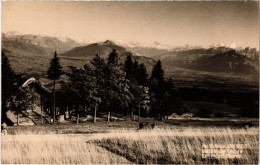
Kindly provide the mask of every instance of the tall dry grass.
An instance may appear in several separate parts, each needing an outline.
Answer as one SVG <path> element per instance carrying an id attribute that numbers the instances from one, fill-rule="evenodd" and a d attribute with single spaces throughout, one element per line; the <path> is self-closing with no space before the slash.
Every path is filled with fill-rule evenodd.
<path id="1" fill-rule="evenodd" d="M 37 164 L 126 164 L 132 163 L 161 164 L 208 164 L 212 163 L 219 164 L 232 164 L 236 163 L 243 164 L 258 164 L 258 148 L 259 144 L 258 137 L 258 128 L 240 129 L 204 127 L 202 128 L 180 127 L 177 129 L 173 129 L 135 130 L 115 130 L 108 133 L 100 133 L 88 135 L 70 134 L 71 135 L 53 134 L 40 134 L 36 135 L 29 132 L 25 134 L 19 133 L 19 135 L 9 135 L 6 137 L 2 137 L 2 144 L 1 157 L 2 163 L 12 163 L 26 164 L 30 163 Z M 201 155 L 203 144 L 244 144 L 245 146 L 242 159 L 202 159 Z"/>
<path id="2" fill-rule="evenodd" d="M 54 135 L 9 135 L 5 138 L 6 137 L 2 138 L 1 163 L 4 164 L 102 164 L 125 163 L 130 163 L 126 159 L 122 157 L 106 151 L 105 149 L 101 148 L 94 144 L 89 144 L 80 136 Z"/>
<path id="3" fill-rule="evenodd" d="M 112 152 L 125 157 L 132 162 L 140 164 L 213 164 L 258 164 L 258 149 L 259 143 L 258 128 L 241 129 L 219 128 L 212 128 L 184 128 L 177 130 L 172 130 L 168 129 L 164 130 L 160 129 L 148 131 L 141 131 L 134 133 L 130 133 L 126 131 L 116 132 L 103 139 L 95 141 L 98 145 Z M 236 159 L 232 158 L 210 159 L 202 159 L 202 148 L 203 144 L 214 144 L 226 146 L 232 144 L 244 144 L 242 158 Z"/>

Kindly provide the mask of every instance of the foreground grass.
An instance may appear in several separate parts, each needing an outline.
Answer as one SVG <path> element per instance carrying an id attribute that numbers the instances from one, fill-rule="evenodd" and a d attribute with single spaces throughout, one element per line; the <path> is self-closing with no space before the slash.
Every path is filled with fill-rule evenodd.
<path id="1" fill-rule="evenodd" d="M 246 129 L 236 129 L 238 130 L 230 129 L 205 128 L 203 129 L 185 129 L 180 131 L 168 130 L 164 131 L 160 130 L 148 132 L 140 132 L 132 134 L 126 133 L 119 134 L 116 136 L 97 141 L 98 145 L 112 152 L 123 156 L 135 163 L 140 164 L 213 164 L 258 164 L 258 148 L 259 140 L 258 142 L 258 128 Z M 217 144 L 221 145 L 240 144 L 246 145 L 244 146 L 242 158 L 238 159 L 231 159 L 227 158 L 219 159 L 202 159 L 202 144 Z"/>
<path id="2" fill-rule="evenodd" d="M 121 128 L 119 129 L 112 129 L 107 133 L 77 134 L 36 134 L 28 131 L 20 132 L 16 135 L 9 135 L 6 137 L 2 137 L 2 147 L 1 149 L 2 163 L 15 164 L 26 164 L 30 163 L 37 164 L 128 164 L 132 163 L 161 164 L 207 164 L 211 163 L 218 164 L 258 164 L 258 160 L 259 132 L 257 127 L 245 129 L 245 128 L 236 129 L 227 127 L 223 128 L 213 127 L 179 127 L 174 128 L 159 128 L 152 130 L 139 130 Z M 242 159 L 202 159 L 202 144 L 244 144 L 245 146 Z"/>
<path id="3" fill-rule="evenodd" d="M 87 143 L 83 140 L 81 136 L 74 136 L 72 137 L 64 135 L 17 135 L 13 136 L 11 135 L 6 137 L 6 139 L 2 139 L 2 143 L 1 162 L 3 164 L 102 164 L 125 163 L 131 163 L 123 157 L 117 155 L 110 152 L 108 152 L 104 149 L 99 147 L 94 144 Z"/>

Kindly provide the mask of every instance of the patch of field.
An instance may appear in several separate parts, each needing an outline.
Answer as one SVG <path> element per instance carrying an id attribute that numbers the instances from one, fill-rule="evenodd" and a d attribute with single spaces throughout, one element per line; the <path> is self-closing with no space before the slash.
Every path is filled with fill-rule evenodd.
<path id="1" fill-rule="evenodd" d="M 100 121 L 95 123 L 91 122 L 87 122 L 78 124 L 71 123 L 63 124 L 60 123 L 48 125 L 43 125 L 21 126 L 16 126 L 8 127 L 8 134 L 16 135 L 33 134 L 83 134 L 104 133 L 108 133 L 112 131 L 119 130 L 117 131 L 125 130 L 132 131 L 138 129 L 138 121 L 130 121 L 130 119 L 127 121 L 118 121 L 112 122 Z M 189 127 L 200 128 L 205 127 L 218 128 L 223 127 L 240 128 L 244 127 L 250 123 L 254 126 L 259 126 L 259 119 L 255 118 L 256 119 L 250 118 L 175 118 L 170 120 L 160 121 L 152 119 L 149 120 L 156 123 L 156 128 L 163 129 L 168 129 L 175 130 L 184 129 L 188 126 Z M 143 120 L 141 117 L 141 121 Z"/>
<path id="2" fill-rule="evenodd" d="M 6 137 L 2 137 L 1 156 L 1 163 L 4 164 L 119 164 L 117 163 L 125 164 L 131 163 L 123 157 L 122 157 L 110 152 L 107 152 L 105 149 L 101 148 L 94 144 L 87 143 L 83 140 L 82 136 L 50 135 L 9 135 Z"/>
<path id="3" fill-rule="evenodd" d="M 97 141 L 98 145 L 112 152 L 123 156 L 135 163 L 140 164 L 207 164 L 211 163 L 218 164 L 232 164 L 236 163 L 241 164 L 254 164 L 258 163 L 258 129 L 254 128 L 246 130 L 244 129 L 235 129 L 237 130 L 226 128 L 227 129 L 207 128 L 196 129 L 186 128 L 188 129 L 174 130 L 155 130 L 148 132 L 147 131 L 134 133 L 122 133 L 112 137 Z M 246 146 L 243 150 L 242 158 L 238 159 L 230 159 L 226 158 L 220 159 L 202 159 L 202 144 L 208 145 L 209 144 L 219 145 L 242 144 Z"/>
<path id="4" fill-rule="evenodd" d="M 27 126 L 16 126 L 8 127 L 8 134 L 16 135 L 37 134 L 84 134 L 103 133 L 107 133 L 111 131 L 112 130 L 119 130 L 123 129 L 132 130 L 136 130 L 138 127 L 138 122 L 129 121 L 125 122 L 126 121 L 111 122 L 107 122 L 101 121 L 103 122 L 99 122 L 95 123 L 91 122 L 77 124 L 71 123 L 66 124 L 62 124 L 42 125 L 44 126 L 39 125 Z"/>
<path id="5" fill-rule="evenodd" d="M 257 164 L 258 160 L 259 132 L 258 127 L 246 128 L 216 127 L 190 127 L 180 126 L 178 127 L 168 127 L 156 128 L 152 130 L 141 130 L 122 128 L 119 129 L 115 127 L 108 129 L 108 133 L 72 134 L 53 134 L 41 132 L 36 133 L 28 130 L 24 132 L 17 132 L 17 135 L 8 135 L 2 138 L 1 155 L 2 153 L 2 163 L 13 163 L 26 164 L 30 163 L 37 164 L 42 164 L 46 163 L 51 164 L 123 164 L 137 163 L 154 164 L 207 164 L 211 163 L 220 164 Z M 202 144 L 220 144 L 224 145 L 237 144 L 242 144 L 244 145 L 242 158 L 236 159 L 202 159 Z M 87 129 L 82 125 L 77 125 L 77 128 L 81 127 Z"/>

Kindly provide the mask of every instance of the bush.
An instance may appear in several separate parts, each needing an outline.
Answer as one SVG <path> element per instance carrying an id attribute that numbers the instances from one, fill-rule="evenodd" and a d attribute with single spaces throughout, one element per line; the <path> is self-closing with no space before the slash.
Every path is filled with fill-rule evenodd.
<path id="1" fill-rule="evenodd" d="M 201 108 L 197 114 L 197 116 L 201 117 L 202 118 L 209 118 L 211 114 L 209 110 L 202 108 Z"/>

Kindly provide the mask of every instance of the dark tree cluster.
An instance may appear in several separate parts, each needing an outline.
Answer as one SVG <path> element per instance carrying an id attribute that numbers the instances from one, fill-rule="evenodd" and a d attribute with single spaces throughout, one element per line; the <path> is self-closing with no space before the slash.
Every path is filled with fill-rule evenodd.
<path id="1" fill-rule="evenodd" d="M 1 83 L 2 87 L 1 92 L 2 92 L 1 109 L 1 121 L 7 123 L 8 125 L 12 125 L 13 123 L 7 118 L 6 114 L 8 110 L 14 111 L 17 115 L 17 123 L 19 126 L 19 114 L 24 110 L 33 104 L 34 100 L 33 96 L 32 96 L 26 91 L 21 88 L 21 84 L 22 80 L 21 76 L 18 75 L 14 73 L 13 69 L 11 67 L 8 59 L 4 53 L 4 51 L 2 51 L 2 63 L 1 67 L 2 71 L 2 76 Z"/>
<path id="2" fill-rule="evenodd" d="M 161 64 L 160 59 L 154 67 L 152 71 L 151 78 L 150 76 L 149 83 L 150 89 L 152 93 L 151 109 L 151 113 L 152 115 L 162 119 L 169 118 L 167 117 L 173 113 L 182 114 L 183 112 L 183 108 L 182 110 L 183 105 L 182 100 L 178 95 L 174 87 L 174 85 L 172 79 L 170 78 L 167 80 L 165 80 L 164 75 L 164 71 Z"/>
<path id="3" fill-rule="evenodd" d="M 108 56 L 107 60 L 104 59 L 97 55 L 91 60 L 90 64 L 85 64 L 84 68 L 77 68 L 69 65 L 69 70 L 66 74 L 68 80 L 62 82 L 62 89 L 58 92 L 60 96 L 59 100 L 59 104 L 62 114 L 67 110 L 73 110 L 70 114 L 78 118 L 89 115 L 93 116 L 93 121 L 96 122 L 96 116 L 102 114 L 106 114 L 107 121 L 111 121 L 112 113 L 125 115 L 127 119 L 130 114 L 133 121 L 137 115 L 139 119 L 141 116 L 148 117 L 157 117 L 164 118 L 174 112 L 180 113 L 179 109 L 182 105 L 180 98 L 176 96 L 172 80 L 164 80 L 164 73 L 160 61 L 155 65 L 150 79 L 144 64 L 139 64 L 138 61 L 133 61 L 132 55 L 129 55 L 124 63 L 121 63 L 116 50 L 113 50 Z"/>

